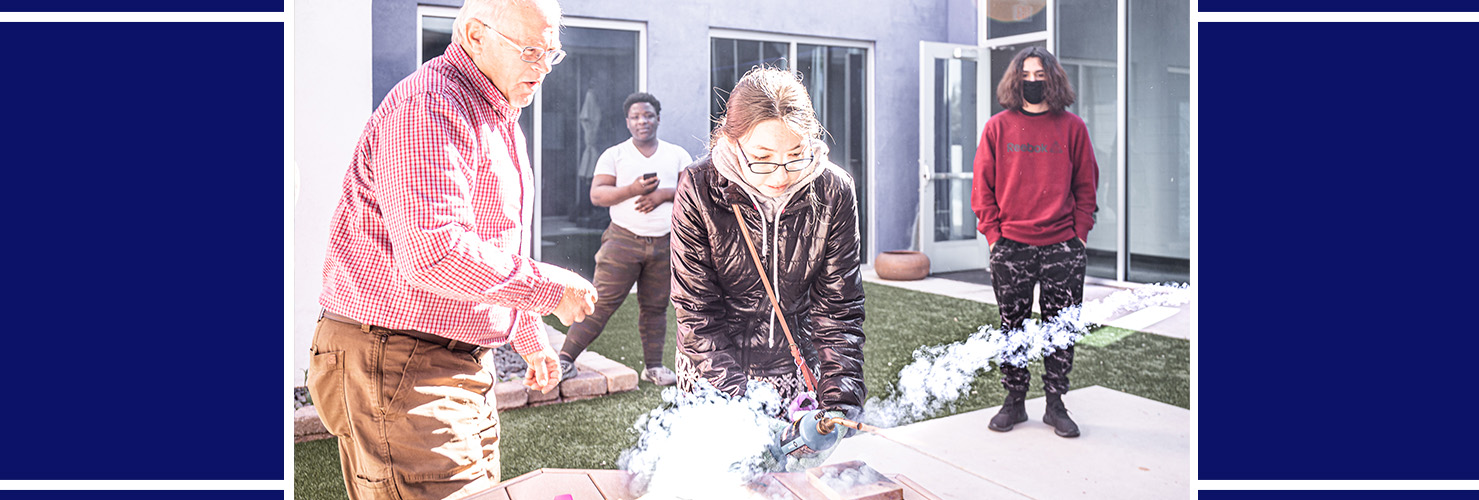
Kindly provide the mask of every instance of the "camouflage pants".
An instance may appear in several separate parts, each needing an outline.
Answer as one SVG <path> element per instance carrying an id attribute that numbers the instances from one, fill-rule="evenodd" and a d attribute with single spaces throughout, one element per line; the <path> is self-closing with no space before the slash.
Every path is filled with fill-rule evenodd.
<path id="1" fill-rule="evenodd" d="M 593 312 L 582 321 L 571 326 L 561 351 L 561 356 L 573 360 L 600 335 L 610 317 L 625 301 L 633 285 L 637 284 L 637 298 L 639 306 L 638 326 L 643 347 L 645 365 L 650 368 L 661 366 L 666 332 L 666 315 L 670 298 L 671 274 L 669 236 L 649 237 L 639 236 L 613 222 L 602 235 L 602 244 L 597 253 L 593 285 L 596 289 L 598 298 Z"/>
<path id="2" fill-rule="evenodd" d="M 1034 288 L 1040 286 L 1040 306 L 1043 322 L 1051 321 L 1064 308 L 1082 303 L 1086 268 L 1086 251 L 1082 242 L 1075 238 L 1060 243 L 1038 246 L 1017 242 L 1003 237 L 991 249 L 989 260 L 993 287 L 1000 311 L 1001 327 L 1004 331 L 1020 330 L 1031 314 Z M 1068 392 L 1069 382 L 1068 375 L 1072 368 L 1073 350 L 1072 345 L 1067 349 L 1055 351 L 1044 360 L 1043 380 L 1045 393 L 1062 394 Z M 1009 392 L 1027 392 L 1031 376 L 1027 368 L 1005 364 L 999 367 L 1003 373 L 1002 384 Z"/>

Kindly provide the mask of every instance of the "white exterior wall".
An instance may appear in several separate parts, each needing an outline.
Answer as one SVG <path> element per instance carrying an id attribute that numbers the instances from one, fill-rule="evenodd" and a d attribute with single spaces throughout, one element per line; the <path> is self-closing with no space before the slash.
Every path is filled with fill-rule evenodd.
<path id="1" fill-rule="evenodd" d="M 292 332 L 293 386 L 303 385 L 308 362 L 308 350 L 319 309 L 317 303 L 330 221 L 356 141 L 371 112 L 371 3 L 355 0 L 311 0 L 293 2 L 293 158 L 298 187 L 293 209 Z"/>

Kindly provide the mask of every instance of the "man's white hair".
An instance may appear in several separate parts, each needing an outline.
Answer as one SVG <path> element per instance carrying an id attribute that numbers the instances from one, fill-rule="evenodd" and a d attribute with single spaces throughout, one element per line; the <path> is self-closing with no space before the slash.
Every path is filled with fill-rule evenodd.
<path id="1" fill-rule="evenodd" d="M 498 26 L 501 19 L 508 14 L 511 9 L 518 7 L 533 8 L 543 13 L 550 25 L 558 28 L 562 13 L 557 0 L 465 0 L 454 23 L 453 30 L 453 40 L 460 45 L 466 44 L 466 25 L 474 19 L 480 20 L 490 26 Z"/>

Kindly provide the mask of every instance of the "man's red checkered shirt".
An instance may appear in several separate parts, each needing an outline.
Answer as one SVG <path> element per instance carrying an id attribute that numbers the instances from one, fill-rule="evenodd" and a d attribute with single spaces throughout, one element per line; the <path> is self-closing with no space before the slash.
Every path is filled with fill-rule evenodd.
<path id="1" fill-rule="evenodd" d="M 417 330 L 484 346 L 501 345 L 511 334 L 516 351 L 525 355 L 547 347 L 541 316 L 553 311 L 565 288 L 546 277 L 547 265 L 530 259 L 534 194 L 533 176 L 523 148 L 525 139 L 517 125 L 518 113 L 455 43 L 392 89 L 370 118 L 357 145 L 333 219 L 320 303 L 327 310 L 380 327 Z"/>

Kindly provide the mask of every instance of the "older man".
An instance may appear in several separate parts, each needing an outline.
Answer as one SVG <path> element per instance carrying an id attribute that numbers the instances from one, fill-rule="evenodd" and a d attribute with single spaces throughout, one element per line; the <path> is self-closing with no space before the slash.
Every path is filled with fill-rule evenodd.
<path id="1" fill-rule="evenodd" d="M 528 258 L 535 188 L 517 117 L 551 69 L 563 58 L 558 35 L 560 8 L 553 0 L 467 0 L 455 22 L 452 45 L 393 88 L 371 117 L 358 143 L 333 220 L 320 302 L 324 309 L 312 342 L 309 387 L 324 424 L 339 438 L 341 462 L 349 498 L 458 498 L 499 482 L 499 423 L 492 388 L 495 381 L 488 347 L 511 341 L 530 366 L 524 384 L 543 392 L 556 388 L 560 379 L 557 357 L 547 342 L 539 315 L 552 313 L 568 325 L 592 312 L 596 290 L 575 273 Z"/>

